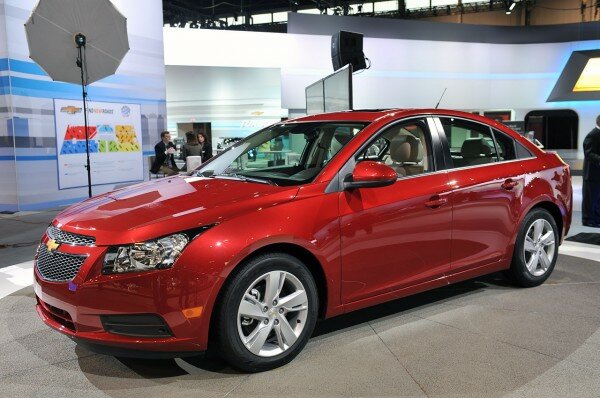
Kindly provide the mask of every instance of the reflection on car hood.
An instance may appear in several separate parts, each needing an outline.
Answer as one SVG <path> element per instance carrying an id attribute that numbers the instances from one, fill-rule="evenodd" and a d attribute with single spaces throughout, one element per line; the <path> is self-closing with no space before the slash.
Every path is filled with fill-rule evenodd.
<path id="1" fill-rule="evenodd" d="M 66 209 L 56 217 L 55 224 L 64 230 L 78 234 L 95 236 L 97 245 L 104 245 L 137 242 L 192 228 L 225 221 L 241 213 L 271 206 L 292 200 L 298 192 L 298 187 L 287 187 L 215 178 L 191 177 L 187 178 L 172 177 L 139 184 L 118 190 L 89 199 Z"/>

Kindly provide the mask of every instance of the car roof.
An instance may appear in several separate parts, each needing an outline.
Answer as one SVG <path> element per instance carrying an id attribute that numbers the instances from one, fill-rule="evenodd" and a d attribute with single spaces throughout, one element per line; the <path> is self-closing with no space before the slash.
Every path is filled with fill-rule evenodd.
<path id="1" fill-rule="evenodd" d="M 325 113 L 315 115 L 305 116 L 285 121 L 285 123 L 294 122 L 339 121 L 351 121 L 374 122 L 380 119 L 385 118 L 395 119 L 415 115 L 441 115 L 461 117 L 479 121 L 493 126 L 499 124 L 491 119 L 480 116 L 476 114 L 460 111 L 444 109 L 431 109 L 425 108 L 423 109 L 377 109 L 355 110 Z"/>
<path id="2" fill-rule="evenodd" d="M 437 116 L 445 116 L 463 118 L 482 123 L 502 131 L 518 141 L 527 148 L 535 153 L 539 153 L 539 148 L 525 138 L 502 123 L 475 113 L 454 110 L 444 109 L 422 108 L 424 109 L 379 109 L 353 110 L 337 112 L 333 112 L 307 116 L 287 120 L 282 124 L 301 122 L 361 122 L 371 124 L 377 122 L 384 124 L 403 118 L 413 116 L 426 116 L 430 115 Z"/>

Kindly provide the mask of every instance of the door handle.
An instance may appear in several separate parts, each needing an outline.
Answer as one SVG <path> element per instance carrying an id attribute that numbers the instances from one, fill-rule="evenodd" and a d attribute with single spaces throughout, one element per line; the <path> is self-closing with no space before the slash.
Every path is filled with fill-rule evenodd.
<path id="1" fill-rule="evenodd" d="M 442 206 L 448 202 L 448 199 L 445 197 L 440 197 L 442 196 L 435 194 L 437 195 L 432 196 L 429 200 L 425 202 L 425 206 L 429 207 L 430 208 L 434 208 L 434 209 Z"/>
<path id="2" fill-rule="evenodd" d="M 503 189 L 507 190 L 511 190 L 517 186 L 519 182 L 512 179 L 507 179 L 501 186 Z"/>

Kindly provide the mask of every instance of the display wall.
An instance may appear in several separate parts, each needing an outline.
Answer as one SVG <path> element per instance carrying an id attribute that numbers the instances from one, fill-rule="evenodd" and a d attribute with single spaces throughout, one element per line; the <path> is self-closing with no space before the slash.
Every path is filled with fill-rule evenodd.
<path id="1" fill-rule="evenodd" d="M 595 125 L 595 118 L 599 112 L 597 101 L 572 101 L 548 102 L 547 100 L 572 52 L 600 48 L 600 23 L 595 23 L 526 27 L 502 27 L 437 23 L 425 21 L 385 20 L 373 25 L 370 18 L 322 16 L 296 14 L 290 15 L 288 31 L 295 35 L 306 35 L 322 37 L 319 49 L 329 45 L 329 36 L 340 29 L 364 33 L 364 53 L 372 63 L 372 68 L 354 75 L 354 105 L 355 109 L 390 107 L 434 107 L 446 87 L 447 91 L 439 107 L 468 110 L 489 110 L 500 109 L 513 110 L 514 120 L 524 120 L 526 114 L 533 110 L 572 109 L 579 115 L 579 149 L 587 132 Z M 300 106 L 305 101 L 297 87 L 312 81 L 315 63 L 323 69 L 331 68 L 329 61 L 322 59 L 282 69 L 282 105 L 292 108 Z M 310 51 L 304 46 L 300 51 Z"/>
<path id="2" fill-rule="evenodd" d="M 15 211 L 17 207 L 17 191 L 15 161 L 15 150 L 12 135 L 9 135 L 9 125 L 11 128 L 9 108 L 10 104 L 10 90 L 8 72 L 8 49 L 6 35 L 6 30 L 3 0 L 0 0 L 0 168 L 0 187 L 0 211 Z"/>
<path id="3" fill-rule="evenodd" d="M 495 27 L 384 19 L 314 15 L 290 13 L 287 34 L 223 31 L 195 29 L 165 28 L 165 61 L 167 65 L 212 66 L 238 67 L 245 65 L 261 68 L 281 68 L 281 107 L 288 109 L 291 117 L 300 115 L 305 107 L 305 87 L 332 72 L 330 49 L 331 34 L 339 29 L 365 33 L 364 52 L 372 64 L 371 69 L 354 74 L 354 108 L 434 107 L 446 87 L 446 93 L 439 107 L 468 110 L 487 110 L 502 109 L 513 110 L 515 120 L 522 120 L 530 110 L 573 109 L 579 116 L 579 149 L 587 132 L 594 126 L 596 115 L 600 112 L 597 101 L 546 102 L 572 51 L 600 48 L 600 23 L 529 27 Z M 204 48 L 203 53 L 186 51 L 191 42 Z"/>
<path id="4" fill-rule="evenodd" d="M 0 79 L 2 83 L 0 95 L 0 115 L 3 119 L 0 128 L 0 182 L 3 188 L 0 192 L 0 211 L 32 210 L 56 207 L 78 201 L 87 197 L 87 187 L 71 188 L 59 185 L 58 172 L 57 141 L 55 125 L 54 99 L 81 100 L 81 87 L 77 85 L 52 81 L 40 67 L 30 59 L 25 35 L 24 24 L 38 0 L 0 0 Z M 139 105 L 141 116 L 141 134 L 142 152 L 144 157 L 154 154 L 153 148 L 166 124 L 165 79 L 162 28 L 162 2 L 158 0 L 113 0 L 114 4 L 127 19 L 130 49 L 115 75 L 106 78 L 89 86 L 89 100 L 100 102 Z M 112 190 L 120 184 L 114 182 L 96 185 L 92 173 L 93 193 L 98 194 Z M 148 161 L 142 160 L 143 171 L 138 178 L 143 178 L 148 175 Z"/>

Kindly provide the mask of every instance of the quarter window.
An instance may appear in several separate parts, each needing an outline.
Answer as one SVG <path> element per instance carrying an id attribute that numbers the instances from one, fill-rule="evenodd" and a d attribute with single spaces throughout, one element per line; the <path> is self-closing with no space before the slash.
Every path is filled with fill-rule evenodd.
<path id="1" fill-rule="evenodd" d="M 516 146 L 517 154 L 518 159 L 525 159 L 530 158 L 534 156 L 529 149 L 525 148 L 523 145 L 518 142 L 516 142 Z"/>
<path id="2" fill-rule="evenodd" d="M 417 175 L 429 172 L 433 170 L 431 145 L 429 138 L 429 133 L 426 123 L 424 119 L 417 119 L 395 125 L 387 128 L 381 133 L 377 137 L 370 145 L 357 156 L 357 161 L 366 160 L 373 160 L 382 162 L 393 168 L 397 173 L 399 178 Z"/>
<path id="3" fill-rule="evenodd" d="M 510 137 L 504 134 L 497 130 L 493 130 L 496 142 L 498 149 L 499 161 L 504 161 L 513 160 L 517 159 L 515 151 L 515 141 Z"/>

